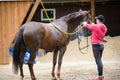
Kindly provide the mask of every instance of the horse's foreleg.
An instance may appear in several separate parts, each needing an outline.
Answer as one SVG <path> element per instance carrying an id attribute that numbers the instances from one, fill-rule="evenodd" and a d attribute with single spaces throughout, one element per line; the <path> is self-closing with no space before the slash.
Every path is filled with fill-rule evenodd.
<path id="1" fill-rule="evenodd" d="M 62 63 L 63 57 L 63 56 L 66 50 L 66 47 L 62 47 L 64 48 L 61 48 L 59 55 L 58 63 L 57 76 L 60 80 L 60 72 Z"/>
<path id="2" fill-rule="evenodd" d="M 59 50 L 56 51 L 55 49 L 53 56 L 53 65 L 51 74 L 53 78 L 54 80 L 55 78 L 55 68 L 57 59 L 58 51 Z"/>
<path id="3" fill-rule="evenodd" d="M 20 69 L 20 74 L 22 78 L 24 77 L 23 70 L 24 57 L 24 56 L 26 52 L 26 48 L 21 47 L 23 48 L 21 48 L 20 61 L 20 65 L 19 63 Z"/>
<path id="4" fill-rule="evenodd" d="M 35 50 L 34 52 L 32 51 L 31 50 L 30 57 L 30 58 L 28 62 L 28 66 L 30 71 L 31 78 L 32 80 L 36 80 L 34 73 L 33 66 L 34 64 L 34 60 L 36 56 Z"/>

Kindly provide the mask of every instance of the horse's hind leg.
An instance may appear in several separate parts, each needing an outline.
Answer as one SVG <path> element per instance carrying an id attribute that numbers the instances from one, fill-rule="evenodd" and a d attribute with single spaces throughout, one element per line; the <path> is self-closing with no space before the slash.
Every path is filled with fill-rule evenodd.
<path id="1" fill-rule="evenodd" d="M 60 78 L 60 72 L 62 63 L 63 57 L 64 54 L 66 50 L 66 46 L 62 48 L 61 49 L 59 55 L 58 63 L 57 76 L 59 80 Z"/>
<path id="2" fill-rule="evenodd" d="M 26 52 L 26 48 L 24 47 L 21 48 L 20 61 L 20 65 L 19 63 L 20 69 L 20 74 L 22 78 L 24 77 L 23 70 L 24 57 L 24 56 Z"/>
<path id="3" fill-rule="evenodd" d="M 59 50 L 55 50 L 53 56 L 53 66 L 51 74 L 52 74 L 53 80 L 57 79 L 55 77 L 55 68 L 57 59 L 58 51 Z"/>
<path id="4" fill-rule="evenodd" d="M 30 56 L 30 58 L 28 62 L 28 66 L 30 71 L 31 77 L 32 80 L 36 80 L 33 69 L 34 62 L 35 56 L 36 58 L 36 53 L 35 52 L 37 51 L 31 51 Z"/>

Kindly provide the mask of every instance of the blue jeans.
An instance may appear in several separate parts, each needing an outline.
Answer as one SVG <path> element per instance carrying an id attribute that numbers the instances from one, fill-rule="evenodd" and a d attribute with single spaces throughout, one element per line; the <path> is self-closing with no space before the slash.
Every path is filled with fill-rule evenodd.
<path id="1" fill-rule="evenodd" d="M 92 45 L 93 51 L 93 52 L 96 64 L 97 64 L 98 74 L 100 76 L 104 75 L 103 74 L 103 67 L 102 58 L 102 54 L 104 49 L 104 45 L 102 44 L 94 44 Z"/>

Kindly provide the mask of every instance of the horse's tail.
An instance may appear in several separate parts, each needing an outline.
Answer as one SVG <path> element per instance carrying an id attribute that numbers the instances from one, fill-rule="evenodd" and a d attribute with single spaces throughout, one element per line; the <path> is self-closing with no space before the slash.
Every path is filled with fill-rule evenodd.
<path id="1" fill-rule="evenodd" d="M 16 73 L 17 75 L 18 72 L 20 60 L 20 55 L 21 49 L 21 45 L 23 42 L 23 34 L 24 28 L 20 28 L 18 35 L 15 37 L 17 37 L 14 45 L 13 58 L 13 65 L 14 73 Z"/>

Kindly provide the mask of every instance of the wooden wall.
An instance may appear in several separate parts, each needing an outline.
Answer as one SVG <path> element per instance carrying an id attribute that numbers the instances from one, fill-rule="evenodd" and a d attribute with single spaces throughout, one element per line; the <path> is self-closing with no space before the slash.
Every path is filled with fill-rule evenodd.
<path id="1" fill-rule="evenodd" d="M 15 35 L 18 30 L 18 29 L 20 26 L 29 8 L 31 4 L 31 2 L 24 2 L 20 1 L 22 2 L 0 2 L 0 64 L 8 64 L 9 62 L 9 56 L 10 56 L 8 51 L 9 51 L 8 49 Z"/>

